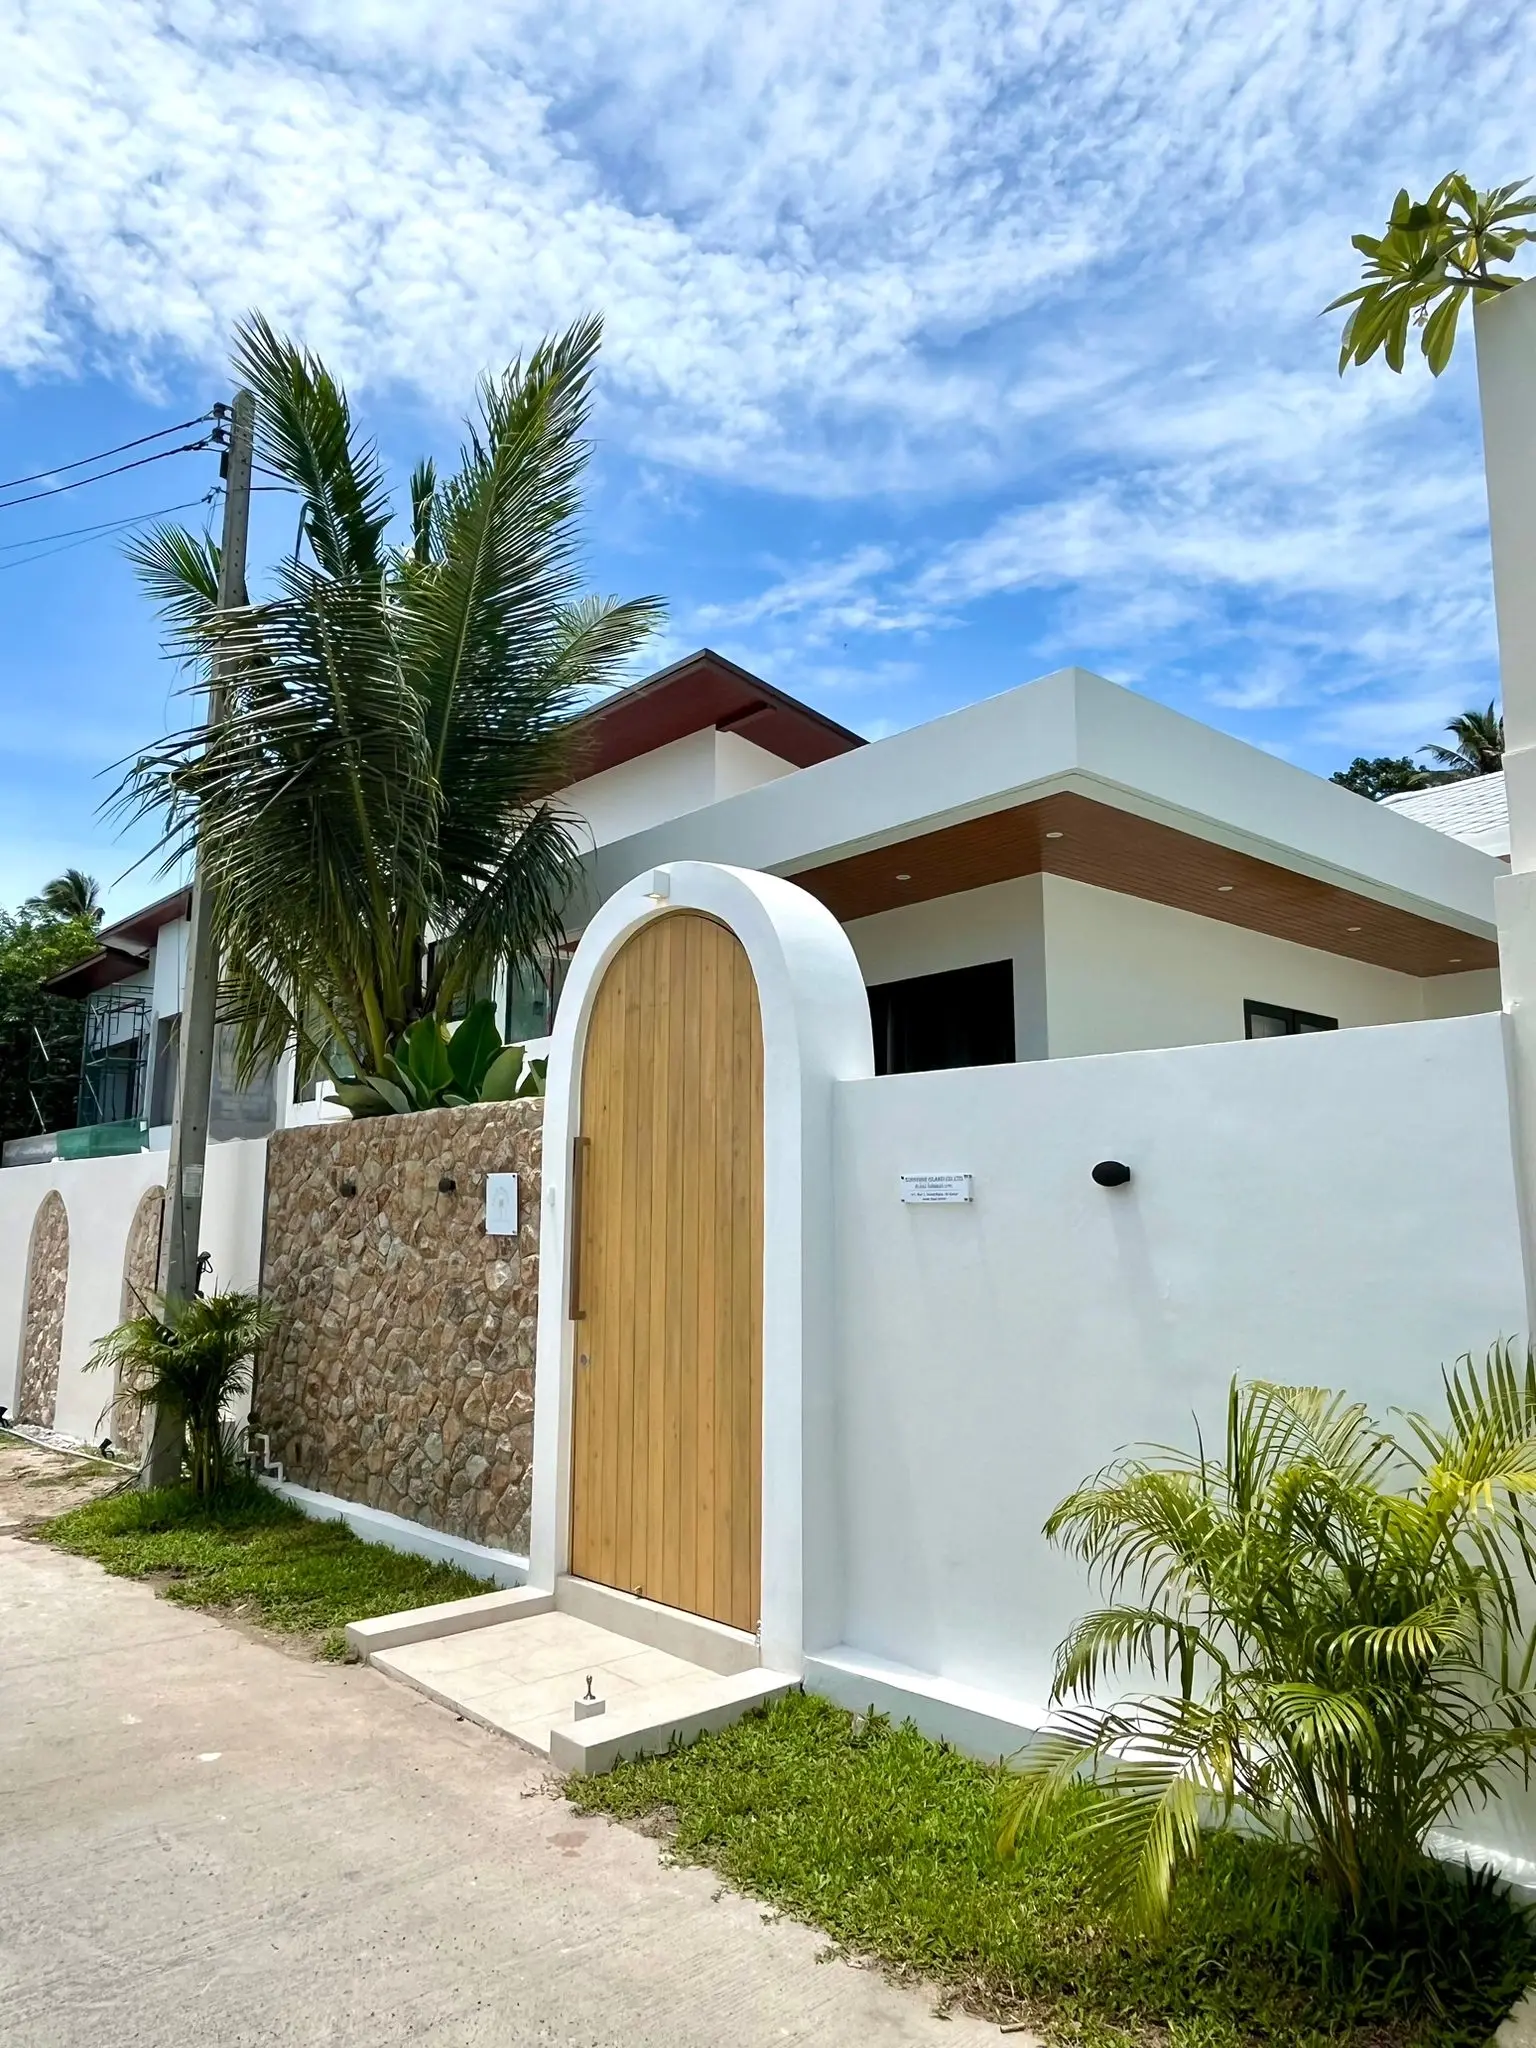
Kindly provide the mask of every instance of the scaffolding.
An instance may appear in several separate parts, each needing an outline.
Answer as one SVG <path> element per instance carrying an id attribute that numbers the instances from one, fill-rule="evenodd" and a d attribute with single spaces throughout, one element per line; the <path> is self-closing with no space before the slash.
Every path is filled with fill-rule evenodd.
<path id="1" fill-rule="evenodd" d="M 146 989 L 116 987 L 94 993 L 88 1000 L 85 1019 L 77 1116 L 77 1127 L 122 1123 L 143 1117 L 151 1016 L 150 994 Z"/>

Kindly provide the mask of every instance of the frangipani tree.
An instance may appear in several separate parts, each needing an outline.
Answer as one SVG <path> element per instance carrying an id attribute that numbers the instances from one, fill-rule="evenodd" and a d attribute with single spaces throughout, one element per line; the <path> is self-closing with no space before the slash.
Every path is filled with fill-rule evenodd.
<path id="1" fill-rule="evenodd" d="M 1421 351 L 1437 378 L 1451 359 L 1462 306 L 1514 288 L 1524 280 L 1504 269 L 1522 245 L 1536 238 L 1536 230 L 1520 224 L 1536 214 L 1536 195 L 1523 196 L 1528 179 L 1478 192 L 1460 172 L 1450 172 L 1422 202 L 1413 200 L 1406 189 L 1399 191 L 1383 235 L 1355 234 L 1351 243 L 1366 260 L 1362 284 L 1331 302 L 1326 311 L 1352 306 L 1341 337 L 1340 372 L 1381 352 L 1392 371 L 1403 371 L 1410 325 L 1421 328 Z"/>
<path id="2" fill-rule="evenodd" d="M 455 472 L 443 478 L 426 462 L 410 478 L 408 540 L 392 544 L 390 501 L 377 448 L 357 428 L 343 387 L 316 357 L 253 316 L 239 331 L 233 367 L 257 398 L 256 458 L 262 474 L 294 489 L 301 506 L 296 550 L 271 571 L 271 596 L 217 613 L 218 547 L 182 528 L 158 527 L 130 552 L 167 625 L 170 649 L 202 673 L 220 650 L 232 675 L 230 717 L 214 734 L 192 725 L 147 748 L 128 768 L 117 799 L 128 816 L 155 816 L 167 868 L 201 843 L 222 953 L 222 1013 L 236 1025 L 242 1067 L 274 1060 L 296 1034 L 305 1063 L 342 1077 L 385 1073 L 394 1047 L 420 1018 L 444 1019 L 488 983 L 501 961 L 530 961 L 562 936 L 564 910 L 580 870 L 573 826 L 550 798 L 572 771 L 572 713 L 614 681 L 663 612 L 651 597 L 624 603 L 584 594 L 576 552 L 585 427 L 601 325 L 589 317 L 482 384 Z"/>

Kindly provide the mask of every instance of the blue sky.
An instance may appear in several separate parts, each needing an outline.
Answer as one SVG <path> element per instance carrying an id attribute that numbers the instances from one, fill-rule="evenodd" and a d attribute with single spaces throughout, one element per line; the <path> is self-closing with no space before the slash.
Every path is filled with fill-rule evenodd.
<path id="1" fill-rule="evenodd" d="M 188 417 L 222 394 L 230 323 L 256 305 L 338 367 L 401 479 L 419 452 L 450 453 L 475 375 L 590 307 L 607 317 L 588 527 L 594 585 L 667 597 L 671 618 L 646 667 L 708 642 L 873 736 L 1076 661 L 1325 773 L 1357 752 L 1405 751 L 1497 685 L 1471 348 L 1445 376 L 1335 375 L 1337 323 L 1317 310 L 1354 278 L 1349 233 L 1379 223 L 1398 184 L 1425 187 L 1454 164 L 1485 184 L 1536 170 L 1536 9 L 1372 0 L 1062 0 L 719 5 L 340 0 L 214 6 L 210 0 L 18 0 L 0 30 L 0 476 L 17 476 Z M 16 542 L 197 499 L 213 478 L 209 457 L 192 455 L 0 515 L 0 903 L 14 902 L 67 862 L 90 866 L 124 910 L 156 886 L 97 813 L 107 766 L 177 712 L 151 617 L 109 538 L 42 554 Z M 284 547 L 291 513 L 262 502 L 254 560 Z"/>

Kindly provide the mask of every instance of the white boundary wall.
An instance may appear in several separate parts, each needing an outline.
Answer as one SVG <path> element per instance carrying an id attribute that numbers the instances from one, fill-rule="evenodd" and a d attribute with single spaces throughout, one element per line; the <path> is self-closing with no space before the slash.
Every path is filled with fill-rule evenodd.
<path id="1" fill-rule="evenodd" d="M 1499 1016 L 1484 1015 L 1302 1037 L 844 1082 L 835 1089 L 837 1346 L 844 1645 L 1013 1703 L 1025 1726 L 1046 1703 L 1054 1645 L 1091 1598 L 1081 1569 L 1042 1540 L 1045 1515 L 1071 1487 L 1133 1441 L 1192 1442 L 1193 1414 L 1213 1439 L 1232 1375 L 1341 1387 L 1383 1415 L 1396 1406 L 1438 1407 L 1442 1363 L 1524 1331 L 1524 1298 Z M 970 1206 L 903 1206 L 899 1175 L 943 1171 L 975 1175 Z M 1090 1176 L 1104 1158 L 1131 1166 L 1128 1186 L 1104 1190 Z"/>
<path id="2" fill-rule="evenodd" d="M 94 1341 L 120 1320 L 125 1253 L 133 1216 L 144 1191 L 164 1184 L 167 1154 L 147 1151 L 95 1160 L 57 1161 L 0 1170 L 0 1397 L 14 1414 L 25 1307 L 28 1254 L 33 1221 L 48 1191 L 57 1189 L 64 1201 L 69 1223 L 69 1268 L 55 1426 L 62 1433 L 88 1440 L 99 1438 L 112 1391 L 109 1374 L 84 1371 Z M 254 1288 L 259 1284 L 265 1184 L 265 1140 L 231 1140 L 208 1147 L 202 1244 L 213 1256 L 213 1282 L 222 1287 Z"/>

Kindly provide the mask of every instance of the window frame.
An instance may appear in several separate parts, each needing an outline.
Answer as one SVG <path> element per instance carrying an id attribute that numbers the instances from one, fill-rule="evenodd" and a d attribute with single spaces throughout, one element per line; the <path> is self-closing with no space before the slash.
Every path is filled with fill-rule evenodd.
<path id="1" fill-rule="evenodd" d="M 1307 1035 L 1340 1028 L 1338 1018 L 1258 999 L 1244 998 L 1244 1038 L 1249 1041 L 1264 1037 Z M 1282 1022 L 1283 1031 L 1256 1034 L 1252 1028 L 1255 1017 L 1263 1017 Z"/>

